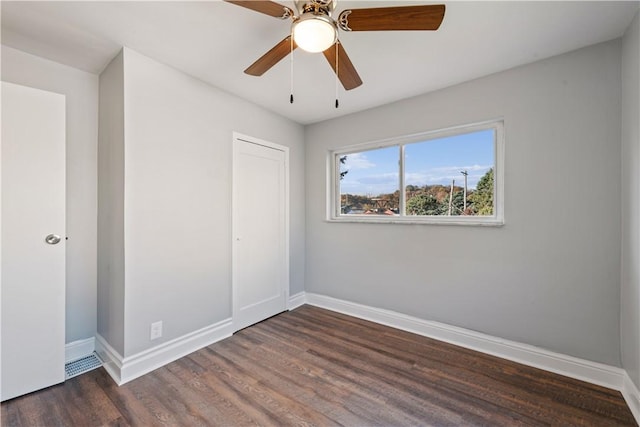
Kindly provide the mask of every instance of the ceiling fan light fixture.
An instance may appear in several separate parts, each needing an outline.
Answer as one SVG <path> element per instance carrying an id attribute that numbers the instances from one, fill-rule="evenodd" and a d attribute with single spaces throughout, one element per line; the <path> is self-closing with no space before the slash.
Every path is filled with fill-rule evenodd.
<path id="1" fill-rule="evenodd" d="M 311 13 L 309 14 L 303 14 L 299 19 L 294 22 L 292 30 L 294 40 L 298 47 L 308 52 L 315 53 L 324 51 L 333 45 L 337 39 L 337 29 L 334 22 L 330 17 L 323 15 L 318 15 Z"/>

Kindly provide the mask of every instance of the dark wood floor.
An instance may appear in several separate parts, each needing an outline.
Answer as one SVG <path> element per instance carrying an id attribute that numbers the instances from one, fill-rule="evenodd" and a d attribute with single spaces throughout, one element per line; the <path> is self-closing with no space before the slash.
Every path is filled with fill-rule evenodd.
<path id="1" fill-rule="evenodd" d="M 3 403 L 1 409 L 3 426 L 42 426 L 160 425 L 183 426 L 217 425 L 228 426 L 256 425 L 439 426 L 489 426 L 544 425 L 635 426 L 633 417 L 619 392 L 553 374 L 401 331 L 309 306 L 304 306 L 238 332 L 232 337 L 205 348 L 120 387 L 116 386 L 102 368 L 72 379 L 63 384 Z"/>

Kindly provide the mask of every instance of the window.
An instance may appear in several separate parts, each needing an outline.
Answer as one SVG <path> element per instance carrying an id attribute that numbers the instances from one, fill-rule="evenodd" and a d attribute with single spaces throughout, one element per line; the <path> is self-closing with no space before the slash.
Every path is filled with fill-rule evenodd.
<path id="1" fill-rule="evenodd" d="M 330 195 L 329 220 L 357 222 L 392 222 L 497 225 L 503 224 L 502 178 L 503 168 L 503 125 L 500 120 L 486 123 L 464 126 L 354 146 L 332 151 L 329 157 L 333 184 Z"/>

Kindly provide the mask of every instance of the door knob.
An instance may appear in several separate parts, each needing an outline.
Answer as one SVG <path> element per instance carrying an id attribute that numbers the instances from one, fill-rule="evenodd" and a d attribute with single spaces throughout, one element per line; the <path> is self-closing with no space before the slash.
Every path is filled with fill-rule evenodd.
<path id="1" fill-rule="evenodd" d="M 60 242 L 61 239 L 60 236 L 54 234 L 50 234 L 46 236 L 45 241 L 45 242 L 49 244 L 54 245 Z"/>

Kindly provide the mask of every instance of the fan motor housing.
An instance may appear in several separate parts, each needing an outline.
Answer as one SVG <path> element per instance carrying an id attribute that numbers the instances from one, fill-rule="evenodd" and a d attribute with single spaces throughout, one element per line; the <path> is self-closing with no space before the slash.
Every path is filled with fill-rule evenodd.
<path id="1" fill-rule="evenodd" d="M 314 12 L 320 11 L 325 13 L 330 16 L 335 9 L 336 8 L 337 0 L 294 0 L 294 2 L 299 14 L 302 14 L 308 12 Z"/>

